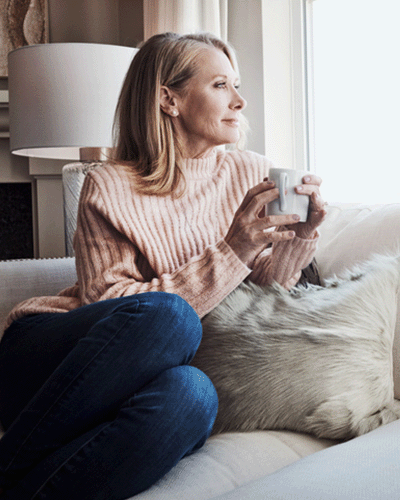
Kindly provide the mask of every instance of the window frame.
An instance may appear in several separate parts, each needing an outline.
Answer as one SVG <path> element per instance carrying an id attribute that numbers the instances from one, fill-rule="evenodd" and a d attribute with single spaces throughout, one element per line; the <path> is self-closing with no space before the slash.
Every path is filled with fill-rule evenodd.
<path id="1" fill-rule="evenodd" d="M 264 76 L 265 146 L 266 154 L 271 156 L 278 166 L 315 172 L 314 135 L 312 28 L 312 12 L 313 0 L 262 0 L 263 65 Z"/>

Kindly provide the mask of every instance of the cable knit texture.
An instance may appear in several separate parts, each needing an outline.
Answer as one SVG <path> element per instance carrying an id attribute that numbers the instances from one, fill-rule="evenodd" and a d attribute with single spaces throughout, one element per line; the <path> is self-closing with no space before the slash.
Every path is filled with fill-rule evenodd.
<path id="1" fill-rule="evenodd" d="M 309 264 L 316 250 L 317 236 L 308 240 L 298 238 L 278 243 L 260 253 L 251 270 L 242 262 L 224 240 L 235 214 L 247 191 L 265 178 L 272 164 L 264 157 L 255 153 L 234 151 L 228 152 L 218 151 L 205 159 L 185 159 L 184 169 L 187 186 L 184 196 L 180 198 L 143 195 L 136 192 L 132 178 L 126 170 L 116 165 L 106 165 L 88 173 L 82 189 L 79 206 L 77 229 L 74 242 L 78 280 L 76 285 L 65 290 L 55 297 L 42 297 L 30 299 L 15 307 L 9 316 L 7 324 L 24 315 L 43 312 L 65 312 L 80 306 L 102 300 L 150 291 L 162 291 L 179 294 L 192 306 L 201 317 L 218 305 L 231 291 L 247 278 L 261 285 L 271 284 L 274 280 L 288 288 L 294 286 L 299 278 L 301 270 Z"/>

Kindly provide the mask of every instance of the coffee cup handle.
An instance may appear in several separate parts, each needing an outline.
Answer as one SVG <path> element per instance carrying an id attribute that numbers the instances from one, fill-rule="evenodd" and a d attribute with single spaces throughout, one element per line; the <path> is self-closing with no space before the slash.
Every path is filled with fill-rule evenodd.
<path id="1" fill-rule="evenodd" d="M 280 175 L 279 190 L 279 194 L 280 198 L 279 199 L 279 203 L 280 211 L 282 212 L 286 212 L 287 208 L 286 192 L 288 179 L 287 173 L 281 173 Z"/>

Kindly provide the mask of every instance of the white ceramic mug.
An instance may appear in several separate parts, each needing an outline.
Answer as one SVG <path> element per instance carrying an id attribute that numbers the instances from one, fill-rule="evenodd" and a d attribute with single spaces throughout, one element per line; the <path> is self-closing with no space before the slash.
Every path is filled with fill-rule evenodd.
<path id="1" fill-rule="evenodd" d="M 302 184 L 302 180 L 304 176 L 309 175 L 309 172 L 291 169 L 271 168 L 268 175 L 268 180 L 275 182 L 276 187 L 279 189 L 279 198 L 267 204 L 266 209 L 267 215 L 279 215 L 296 214 L 300 216 L 300 222 L 305 222 L 308 216 L 309 196 L 297 194 L 294 188 Z"/>

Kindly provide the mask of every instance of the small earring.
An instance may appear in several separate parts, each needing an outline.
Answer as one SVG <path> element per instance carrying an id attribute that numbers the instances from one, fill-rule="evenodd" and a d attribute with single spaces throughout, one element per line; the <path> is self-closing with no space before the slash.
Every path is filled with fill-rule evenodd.
<path id="1" fill-rule="evenodd" d="M 178 112 L 178 111 L 174 109 L 174 110 L 171 111 L 172 116 L 177 116 Z"/>

